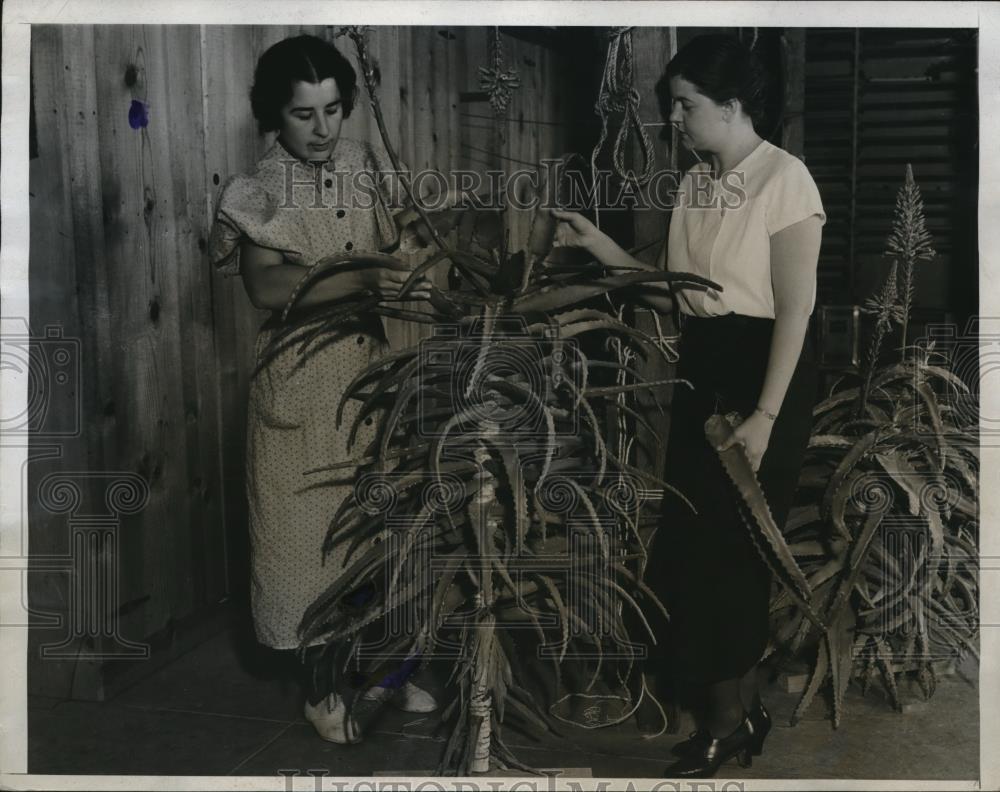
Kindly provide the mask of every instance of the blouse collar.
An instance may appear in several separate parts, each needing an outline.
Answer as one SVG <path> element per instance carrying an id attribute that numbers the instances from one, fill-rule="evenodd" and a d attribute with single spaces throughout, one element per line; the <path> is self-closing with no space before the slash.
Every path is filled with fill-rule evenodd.
<path id="1" fill-rule="evenodd" d="M 745 169 L 748 163 L 752 160 L 769 145 L 770 145 L 766 138 L 762 138 L 759 144 L 747 154 L 729 170 L 734 171 L 740 169 Z"/>
<path id="2" fill-rule="evenodd" d="M 769 141 L 765 138 L 762 138 L 761 142 L 730 169 L 729 172 L 733 172 L 746 169 L 748 164 L 770 145 Z M 717 181 L 719 177 L 712 168 L 712 163 L 708 160 L 703 161 L 704 170 L 708 172 L 713 180 Z"/>

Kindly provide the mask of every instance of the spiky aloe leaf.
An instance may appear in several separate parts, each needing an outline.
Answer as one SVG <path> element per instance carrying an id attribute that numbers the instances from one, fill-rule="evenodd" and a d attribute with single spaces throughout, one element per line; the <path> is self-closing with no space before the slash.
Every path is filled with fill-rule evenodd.
<path id="1" fill-rule="evenodd" d="M 902 707 L 896 682 L 896 672 L 893 666 L 892 650 L 887 641 L 878 636 L 873 636 L 873 640 L 876 646 L 876 662 L 882 673 L 884 683 L 889 694 L 892 705 L 897 711 L 901 711 Z"/>
<path id="2" fill-rule="evenodd" d="M 338 627 L 329 630 L 324 622 L 318 621 L 303 632 L 303 641 L 313 641 L 321 638 L 330 643 L 337 643 L 363 630 L 393 610 L 407 607 L 418 598 L 426 596 L 424 592 L 432 582 L 426 580 L 419 583 L 411 582 L 394 593 L 391 602 L 378 601 L 361 613 L 347 618 L 337 618 Z M 333 618 L 337 613 L 332 609 L 325 614 L 327 619 Z"/>
<path id="3" fill-rule="evenodd" d="M 637 576 L 622 563 L 614 563 L 613 568 L 639 590 L 643 593 L 648 600 L 658 609 L 668 621 L 670 618 L 669 612 L 653 591 L 641 578 Z"/>
<path id="4" fill-rule="evenodd" d="M 612 578 L 608 578 L 607 582 L 610 586 L 631 608 L 642 624 L 653 645 L 658 644 L 656 635 L 645 616 L 643 610 L 627 590 L 625 589 Z"/>
<path id="5" fill-rule="evenodd" d="M 608 452 L 598 419 L 589 403 L 571 380 L 567 379 L 562 383 L 573 392 L 576 402 L 581 409 L 591 430 L 594 444 L 594 455 L 598 462 L 596 480 L 599 484 L 603 480 L 607 470 Z"/>
<path id="6" fill-rule="evenodd" d="M 635 382 L 639 383 L 647 381 L 645 377 L 636 369 L 622 363 L 615 361 L 608 361 L 589 359 L 583 358 L 587 369 L 607 369 L 619 375 L 625 375 L 632 378 Z M 681 380 L 687 382 L 687 380 Z"/>
<path id="7" fill-rule="evenodd" d="M 381 378 L 372 391 L 363 401 L 349 430 L 347 445 L 348 449 L 352 447 L 361 424 L 371 413 L 375 408 L 379 400 L 383 398 L 388 392 L 395 389 L 397 393 L 401 392 L 419 366 L 420 360 L 416 359 L 408 362 L 393 374 Z M 431 380 L 423 377 L 424 384 L 430 384 Z M 340 426 L 340 414 L 338 410 L 337 426 Z"/>
<path id="8" fill-rule="evenodd" d="M 632 515 L 614 500 L 616 499 L 609 495 L 609 489 L 615 485 L 613 483 L 603 487 L 595 483 L 580 484 L 590 495 L 594 501 L 599 500 L 604 503 L 605 507 L 615 514 L 618 519 L 622 521 L 632 535 L 635 545 L 639 550 L 639 557 L 646 558 L 645 545 L 639 533 L 639 527 Z"/>
<path id="9" fill-rule="evenodd" d="M 752 539 L 765 562 L 810 620 L 823 630 L 825 626 L 820 616 L 813 610 L 810 600 L 812 593 L 809 584 L 790 551 L 781 531 L 775 523 L 766 500 L 742 446 L 734 445 L 724 451 L 718 451 L 718 456 L 729 478 L 734 485 L 752 519 L 746 520 Z M 705 423 L 705 437 L 714 448 L 718 448 L 732 436 L 732 427 L 727 419 L 719 415 L 712 415 Z M 772 557 L 778 561 L 777 566 L 773 562 Z"/>
<path id="10" fill-rule="evenodd" d="M 438 265 L 449 262 L 449 252 L 446 250 L 439 250 L 413 268 L 413 270 L 399 290 L 399 296 L 402 298 L 407 296 L 417 281 Z"/>
<path id="11" fill-rule="evenodd" d="M 384 561 L 384 549 L 375 547 L 371 549 L 343 571 L 345 572 L 332 582 L 305 612 L 301 620 L 302 624 L 312 625 L 321 620 L 320 615 L 329 612 L 338 602 L 341 598 L 357 587 L 359 581 L 367 579 L 373 571 L 381 568 Z"/>
<path id="12" fill-rule="evenodd" d="M 561 632 L 560 648 L 557 660 L 557 664 L 563 661 L 570 642 L 570 619 L 567 607 L 558 588 L 550 577 L 541 573 L 533 572 L 530 576 L 539 582 L 551 599 L 558 615 Z"/>
<path id="13" fill-rule="evenodd" d="M 622 385 L 595 387 L 589 388 L 584 391 L 584 395 L 588 397 L 595 397 L 616 396 L 619 394 L 628 393 L 659 388 L 680 383 L 686 381 L 676 378 L 672 378 L 645 382 Z"/>
<path id="14" fill-rule="evenodd" d="M 515 600 L 523 613 L 527 615 L 539 639 L 540 646 L 545 644 L 545 634 L 538 617 L 537 612 L 526 603 L 518 586 L 511 577 L 502 562 L 494 558 L 492 565 L 514 596 Z M 561 683 L 561 672 L 559 667 L 560 659 L 552 657 L 557 688 Z"/>
<path id="15" fill-rule="evenodd" d="M 828 611 L 829 615 L 828 620 L 839 615 L 840 611 L 848 605 L 850 592 L 855 588 L 856 582 L 866 559 L 873 539 L 882 521 L 883 515 L 879 512 L 875 512 L 868 516 L 857 539 L 851 547 L 847 569 L 847 574 L 841 582 Z"/>
<path id="16" fill-rule="evenodd" d="M 382 681 L 387 674 L 398 670 L 401 659 L 405 660 L 414 657 L 416 647 L 412 636 L 405 635 L 380 651 L 378 658 L 366 671 L 363 681 L 359 689 L 364 690 Z M 350 654 L 346 652 L 343 670 L 346 671 L 352 658 Z M 360 638 L 364 636 L 356 636 Z"/>
<path id="17" fill-rule="evenodd" d="M 324 321 L 309 332 L 297 338 L 299 343 L 298 353 L 299 357 L 296 363 L 296 367 L 301 367 L 313 356 L 319 353 L 329 345 L 336 343 L 341 337 L 339 330 L 342 326 L 354 322 L 357 318 L 375 310 L 382 297 L 374 296 L 364 297 L 341 306 L 337 312 L 327 312 Z"/>
<path id="18" fill-rule="evenodd" d="M 685 288 L 704 291 L 710 288 L 721 292 L 721 286 L 707 279 L 692 274 L 657 271 L 644 271 L 624 274 L 583 283 L 561 283 L 543 287 L 536 290 L 527 290 L 524 295 L 514 300 L 512 308 L 517 313 L 551 313 L 563 308 L 624 288 L 648 283 L 667 283 L 673 288 Z"/>
<path id="19" fill-rule="evenodd" d="M 609 331 L 622 334 L 639 342 L 647 349 L 651 348 L 659 354 L 669 365 L 675 362 L 666 351 L 661 348 L 653 337 L 643 332 L 629 326 L 613 318 L 604 320 L 597 320 L 576 322 L 563 327 L 561 337 L 567 339 L 586 333 L 597 331 Z"/>
<path id="20" fill-rule="evenodd" d="M 393 308 L 380 303 L 372 309 L 372 313 L 376 314 L 383 317 L 408 321 L 429 325 L 437 325 L 449 319 L 448 315 L 413 310 L 400 308 Z"/>
<path id="21" fill-rule="evenodd" d="M 521 552 L 526 538 L 530 522 L 527 503 L 527 490 L 522 466 L 516 450 L 508 448 L 502 448 L 499 453 L 503 463 L 507 486 L 512 494 L 514 522 L 514 534 L 517 551 Z"/>
<path id="22" fill-rule="evenodd" d="M 494 743 L 494 747 L 498 755 L 508 767 L 507 769 L 515 769 L 523 771 L 529 774 L 542 775 L 539 771 L 523 763 L 516 757 L 498 734 L 494 733 L 493 737 Z"/>
<path id="23" fill-rule="evenodd" d="M 945 449 L 946 467 L 949 471 L 953 469 L 958 472 L 965 486 L 972 492 L 977 492 L 979 485 L 979 479 L 978 475 L 955 448 L 950 445 L 946 445 Z M 974 506 L 970 511 L 968 506 L 959 509 L 969 516 L 976 517 Z"/>
<path id="24" fill-rule="evenodd" d="M 929 661 L 921 665 L 917 675 L 917 680 L 925 700 L 929 700 L 933 695 L 937 686 L 936 675 L 932 665 Z"/>
<path id="25" fill-rule="evenodd" d="M 832 580 L 843 571 L 846 561 L 846 553 L 842 553 L 834 558 L 827 559 L 823 565 L 811 573 L 807 578 L 808 584 L 813 593 L 813 598 L 818 601 L 818 595 L 821 588 L 825 584 Z M 772 608 L 786 607 L 792 604 L 799 604 L 795 594 L 785 588 L 774 598 Z"/>
<path id="26" fill-rule="evenodd" d="M 393 593 L 391 604 L 383 598 L 377 598 L 360 613 L 345 615 L 342 610 L 339 597 L 330 597 L 322 602 L 318 601 L 306 611 L 298 628 L 303 645 L 307 645 L 321 638 L 330 643 L 335 643 L 365 628 L 394 608 L 405 606 L 423 593 L 431 581 L 411 581 L 404 587 Z M 369 578 L 362 577 L 352 581 L 353 585 L 347 587 L 349 591 L 360 582 Z M 336 616 L 336 627 L 330 626 Z M 386 557 L 386 562 L 393 560 L 391 555 Z"/>
<path id="27" fill-rule="evenodd" d="M 321 473 L 328 473 L 341 470 L 353 469 L 379 463 L 384 463 L 404 459 L 420 459 L 430 450 L 430 443 L 418 443 L 413 445 L 389 450 L 385 455 L 378 455 L 372 454 L 322 466 L 304 471 L 304 475 L 315 475 Z"/>
<path id="28" fill-rule="evenodd" d="M 342 272 L 378 268 L 384 268 L 399 271 L 408 271 L 410 266 L 389 254 L 362 252 L 364 253 L 353 253 L 337 254 L 321 259 L 312 266 L 308 270 L 293 288 L 282 314 L 282 321 L 287 320 L 289 314 L 307 290 L 320 279 L 336 271 Z"/>
<path id="29" fill-rule="evenodd" d="M 594 534 L 598 540 L 601 551 L 601 555 L 604 560 L 610 558 L 610 550 L 609 541 L 607 534 L 595 507 L 592 501 L 586 492 L 577 481 L 567 477 L 565 480 L 574 491 L 585 511 L 589 519 L 589 524 L 594 528 Z"/>
<path id="30" fill-rule="evenodd" d="M 376 304 L 379 298 L 374 297 L 345 303 L 335 303 L 330 307 L 313 312 L 301 318 L 294 317 L 278 328 L 272 336 L 266 348 L 262 352 L 251 374 L 251 378 L 255 378 L 282 354 L 297 346 L 299 357 L 295 362 L 294 367 L 299 368 L 328 345 L 338 340 L 335 329 L 343 324 L 355 321 L 358 315 L 363 315 Z"/>
<path id="31" fill-rule="evenodd" d="M 784 529 L 786 533 L 793 533 L 802 527 L 820 521 L 820 516 L 819 507 L 813 503 L 807 506 L 797 507 L 792 509 L 786 521 Z"/>
<path id="32" fill-rule="evenodd" d="M 362 369 L 352 380 L 345 389 L 343 394 L 338 402 L 335 414 L 337 427 L 341 426 L 344 407 L 354 396 L 358 388 L 372 377 L 389 367 L 398 368 L 396 364 L 403 363 L 404 367 L 413 360 L 418 359 L 419 349 L 411 348 L 397 352 L 384 355 L 378 360 Z"/>
<path id="33" fill-rule="evenodd" d="M 826 544 L 817 540 L 807 540 L 805 541 L 789 544 L 789 549 L 792 554 L 797 557 L 810 556 L 824 556 L 828 553 L 828 548 Z"/>
<path id="34" fill-rule="evenodd" d="M 787 644 L 788 650 L 793 655 L 799 652 L 807 636 L 811 634 L 814 626 L 808 619 L 796 613 L 794 617 L 787 620 L 785 626 L 779 630 L 775 640 L 779 643 Z M 824 587 L 818 587 L 817 592 L 817 599 L 822 592 Z"/>
<path id="35" fill-rule="evenodd" d="M 823 682 L 827 679 L 829 671 L 829 653 L 828 636 L 824 635 L 821 639 L 817 651 L 816 661 L 808 683 L 793 713 L 790 723 L 794 726 L 801 720 Z"/>
<path id="36" fill-rule="evenodd" d="M 553 318 L 557 324 L 561 327 L 583 321 L 595 320 L 600 321 L 608 320 L 610 316 L 606 311 L 588 308 L 580 308 L 561 312 L 554 314 Z"/>
<path id="37" fill-rule="evenodd" d="M 856 490 L 859 483 L 869 478 L 867 471 L 853 470 L 834 495 L 830 505 L 830 511 L 828 519 L 842 539 L 849 542 L 852 538 L 852 534 L 847 522 L 847 515 L 848 506 L 857 506 L 855 501 L 859 494 Z"/>
<path id="38" fill-rule="evenodd" d="M 844 449 L 853 447 L 856 438 L 833 434 L 815 434 L 809 438 L 809 449 L 822 448 L 840 448 Z"/>
<path id="39" fill-rule="evenodd" d="M 933 622 L 935 631 L 940 634 L 937 642 L 940 646 L 942 641 L 949 645 L 960 647 L 972 654 L 978 662 L 980 658 L 979 650 L 971 636 L 976 633 L 970 631 L 969 636 L 964 632 L 952 627 L 950 623 L 955 620 L 955 614 L 960 612 L 962 607 L 969 607 L 969 599 L 964 604 L 952 603 L 948 606 L 935 599 L 931 599 L 930 604 L 937 617 Z"/>
<path id="40" fill-rule="evenodd" d="M 843 700 L 852 675 L 854 660 L 853 650 L 855 638 L 853 631 L 855 622 L 853 610 L 841 609 L 830 623 L 830 628 L 827 634 L 827 646 L 830 653 L 831 679 L 833 695 L 833 719 L 834 729 L 839 728 L 843 710 Z"/>
<path id="41" fill-rule="evenodd" d="M 455 712 L 457 712 L 457 722 L 453 724 L 451 734 L 445 748 L 438 770 L 438 775 L 456 774 L 455 765 L 460 746 L 468 738 L 469 726 L 468 708 L 461 696 L 455 699 Z M 462 687 L 464 692 L 464 684 Z"/>
<path id="42" fill-rule="evenodd" d="M 845 480 L 855 467 L 874 447 L 880 436 L 880 432 L 876 430 L 861 437 L 841 460 L 830 479 L 829 483 L 823 498 L 821 512 L 825 518 L 829 519 L 832 509 L 834 497 L 844 484 Z"/>
<path id="43" fill-rule="evenodd" d="M 421 390 L 432 392 L 431 389 L 423 387 L 419 381 L 409 381 L 405 386 L 401 387 L 396 400 L 379 429 L 378 469 L 382 471 L 387 469 L 385 461 L 389 459 L 390 451 L 389 447 L 398 421 L 409 401 L 418 396 Z M 436 468 L 435 473 L 440 477 L 440 472 Z"/>
<path id="44" fill-rule="evenodd" d="M 662 451 L 665 450 L 665 443 L 660 434 L 646 419 L 642 414 L 627 405 L 610 399 L 613 394 L 598 394 L 595 398 L 608 398 L 608 402 L 607 409 L 613 413 L 618 412 L 622 413 L 635 421 L 637 426 L 645 431 L 644 439 L 650 439 L 657 448 Z M 588 395 L 585 389 L 581 395 Z M 613 419 L 617 419 L 616 415 Z"/>
<path id="45" fill-rule="evenodd" d="M 885 410 L 877 406 L 874 401 L 870 401 L 865 404 L 863 412 L 868 415 L 876 421 L 878 425 L 882 425 L 891 424 L 891 418 L 889 413 Z M 887 401 L 891 402 L 891 398 L 887 397 Z"/>
<path id="46" fill-rule="evenodd" d="M 445 615 L 449 605 L 456 606 L 465 598 L 460 591 L 453 595 L 453 588 L 455 584 L 455 579 L 462 563 L 464 553 L 460 547 L 442 556 L 443 566 L 439 573 L 431 603 L 429 621 L 430 627 L 427 646 L 424 652 L 425 656 L 432 657 L 439 630 L 443 626 Z"/>
<path id="47" fill-rule="evenodd" d="M 520 695 L 516 694 L 511 696 L 506 700 L 513 712 L 523 724 L 538 737 L 543 737 L 554 732 L 543 713 L 533 711 L 532 706 L 534 700 L 525 694 Z M 513 693 L 521 689 L 514 686 L 509 689 Z"/>
<path id="48" fill-rule="evenodd" d="M 938 441 L 939 461 L 939 470 L 943 469 L 944 465 L 944 449 L 942 448 L 943 438 L 945 431 L 941 414 L 938 405 L 937 396 L 927 383 L 921 382 L 916 385 L 916 392 L 922 399 L 931 423 L 931 428 L 934 430 L 933 435 Z"/>

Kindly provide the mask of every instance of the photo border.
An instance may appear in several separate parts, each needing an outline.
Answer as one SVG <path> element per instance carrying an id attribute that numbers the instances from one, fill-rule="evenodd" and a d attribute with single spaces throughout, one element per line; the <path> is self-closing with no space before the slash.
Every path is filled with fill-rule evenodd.
<path id="1" fill-rule="evenodd" d="M 227 0 L 158 0 L 144 3 L 85 0 L 8 0 L 3 6 L 2 157 L 0 193 L 2 208 L 0 263 L 0 316 L 28 317 L 28 133 L 30 24 L 252 24 L 495 25 L 499 24 L 597 26 L 617 25 L 751 27 L 765 21 L 767 27 L 962 27 L 979 29 L 979 142 L 980 166 L 978 195 L 980 316 L 1000 317 L 1000 152 L 991 142 L 1000 137 L 1000 6 L 984 2 L 906 3 L 828 2 L 614 2 L 610 0 L 473 1 L 367 0 L 363 2 Z M 0 626 L 0 787 L 11 789 L 274 789 L 277 777 L 27 775 L 27 628 Z M 928 789 L 987 789 L 1000 787 L 1000 760 L 983 746 L 1000 744 L 1000 630 L 981 630 L 980 686 L 980 782 L 844 780 L 829 779 L 739 780 L 744 789 Z M 27 444 L 3 437 L 0 446 L 0 546 L 0 570 L 11 547 L 20 547 L 26 487 L 19 473 L 27 459 Z M 1000 579 L 986 574 L 980 581 L 980 614 L 982 626 L 1000 626 Z M 0 398 L 7 411 L 18 412 L 26 401 L 27 377 L 5 371 L 0 378 Z M 21 605 L 20 575 L 0 574 L 0 617 Z M 1000 514 L 1000 488 L 986 486 L 980 491 L 981 525 L 996 525 Z M 981 447 L 981 481 L 1000 480 L 1000 448 Z M 1000 559 L 1000 531 L 986 530 L 980 532 L 980 557 Z M 581 789 L 626 787 L 630 779 L 559 779 L 557 789 L 571 780 Z M 980 388 L 981 414 L 1000 415 L 1000 387 L 985 387 Z M 344 778 L 389 790 L 394 783 L 427 781 L 389 776 Z M 504 777 L 505 785 L 530 780 L 547 790 L 545 778 Z M 291 785 L 296 789 L 317 789 L 313 779 L 301 776 Z M 482 782 L 484 778 L 440 779 L 441 785 Z M 652 779 L 631 779 L 634 788 L 656 787 Z M 715 788 L 734 788 L 733 781 L 719 778 Z"/>

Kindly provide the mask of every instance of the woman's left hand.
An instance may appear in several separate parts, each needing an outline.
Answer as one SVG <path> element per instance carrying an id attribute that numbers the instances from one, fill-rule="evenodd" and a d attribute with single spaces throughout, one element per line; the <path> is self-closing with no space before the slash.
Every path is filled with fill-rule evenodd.
<path id="1" fill-rule="evenodd" d="M 726 450 L 735 444 L 742 444 L 755 474 L 759 469 L 762 459 L 767 449 L 773 425 L 772 421 L 760 413 L 755 411 L 737 426 L 728 440 L 715 449 L 719 451 Z"/>

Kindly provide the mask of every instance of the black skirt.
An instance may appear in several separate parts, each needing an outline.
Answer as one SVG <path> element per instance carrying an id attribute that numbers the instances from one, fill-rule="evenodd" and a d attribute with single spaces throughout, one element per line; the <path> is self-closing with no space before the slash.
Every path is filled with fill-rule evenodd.
<path id="1" fill-rule="evenodd" d="M 665 480 L 686 495 L 697 509 L 697 515 L 670 492 L 665 495 L 662 521 L 655 535 L 645 577 L 670 612 L 670 621 L 656 663 L 666 663 L 676 681 L 691 684 L 707 684 L 743 675 L 759 661 L 767 645 L 771 574 L 754 545 L 738 508 L 739 496 L 704 434 L 704 423 L 712 413 L 738 412 L 746 418 L 757 406 L 766 371 L 774 320 L 731 314 L 713 318 L 683 317 L 677 376 L 691 381 L 693 390 L 682 384 L 675 386 L 666 456 Z M 812 340 L 807 332 L 801 355 L 771 433 L 769 444 L 757 475 L 777 526 L 783 526 L 790 509 L 811 430 L 817 383 Z"/>

